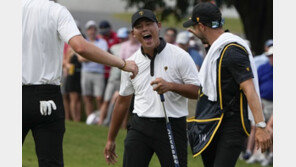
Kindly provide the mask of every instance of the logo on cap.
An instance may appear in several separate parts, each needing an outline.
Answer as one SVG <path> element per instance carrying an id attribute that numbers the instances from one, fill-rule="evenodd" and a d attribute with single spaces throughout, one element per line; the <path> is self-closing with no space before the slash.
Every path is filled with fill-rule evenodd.
<path id="1" fill-rule="evenodd" d="M 142 16 L 144 13 L 145 12 L 141 11 L 138 13 Z"/>
<path id="2" fill-rule="evenodd" d="M 200 18 L 198 17 L 196 17 L 196 21 L 199 22 Z"/>

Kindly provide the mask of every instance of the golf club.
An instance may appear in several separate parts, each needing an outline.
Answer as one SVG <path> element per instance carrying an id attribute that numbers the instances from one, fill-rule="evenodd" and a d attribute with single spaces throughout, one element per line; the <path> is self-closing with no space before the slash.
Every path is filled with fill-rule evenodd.
<path id="1" fill-rule="evenodd" d="M 171 126 L 171 125 L 167 116 L 166 111 L 164 104 L 165 98 L 164 100 L 164 95 L 162 94 L 160 94 L 160 98 L 162 103 L 164 113 L 166 121 L 166 124 L 168 135 L 171 148 L 173 159 L 175 166 L 175 167 L 179 167 L 179 163 L 177 153 L 175 144 L 172 131 Z"/>

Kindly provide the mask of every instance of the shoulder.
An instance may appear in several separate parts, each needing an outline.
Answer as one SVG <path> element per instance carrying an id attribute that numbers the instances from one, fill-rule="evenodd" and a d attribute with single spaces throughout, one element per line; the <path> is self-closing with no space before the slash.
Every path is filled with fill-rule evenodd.
<path id="1" fill-rule="evenodd" d="M 245 48 L 240 45 L 233 43 L 235 44 L 230 44 L 225 46 L 223 53 L 222 51 L 223 60 L 224 64 L 226 62 L 232 63 L 231 62 L 235 61 L 234 62 L 244 61 L 248 60 L 249 61 L 248 53 L 246 52 Z"/>
<path id="2" fill-rule="evenodd" d="M 234 43 L 226 45 L 227 49 L 225 47 L 226 51 L 225 49 L 225 54 L 228 54 L 235 55 L 237 54 L 242 55 L 240 54 L 244 55 L 248 55 L 248 54 L 245 48 L 241 45 L 236 43 Z"/>

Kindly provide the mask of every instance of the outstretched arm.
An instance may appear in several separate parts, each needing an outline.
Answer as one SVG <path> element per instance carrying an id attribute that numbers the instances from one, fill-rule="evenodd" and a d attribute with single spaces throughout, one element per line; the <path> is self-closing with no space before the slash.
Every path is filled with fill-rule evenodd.
<path id="1" fill-rule="evenodd" d="M 99 63 L 107 65 L 114 67 L 117 67 L 125 71 L 132 72 L 133 74 L 132 78 L 136 76 L 138 72 L 138 68 L 134 61 L 125 61 L 97 47 L 91 43 L 85 40 L 81 35 L 78 35 L 73 37 L 69 40 L 69 44 L 73 49 L 74 51 L 83 57 L 89 60 Z"/>

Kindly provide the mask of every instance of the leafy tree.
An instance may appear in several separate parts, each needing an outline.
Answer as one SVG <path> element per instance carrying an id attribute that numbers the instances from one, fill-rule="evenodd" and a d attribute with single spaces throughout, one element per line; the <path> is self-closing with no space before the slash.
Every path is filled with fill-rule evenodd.
<path id="1" fill-rule="evenodd" d="M 223 4 L 229 6 L 233 5 L 238 12 L 242 21 L 246 38 L 250 41 L 252 49 L 255 54 L 261 54 L 263 51 L 263 46 L 265 41 L 273 38 L 273 0 L 216 0 L 216 3 L 219 7 Z M 143 8 L 150 9 L 154 11 L 159 15 L 161 20 L 165 20 L 169 15 L 173 15 L 177 21 L 181 21 L 181 19 L 189 15 L 189 8 L 198 3 L 202 1 L 212 1 L 210 0 L 149 0 L 123 0 L 127 2 L 127 7 L 135 7 L 135 6 L 139 9 Z M 175 2 L 175 6 L 168 6 L 165 1 Z"/>

